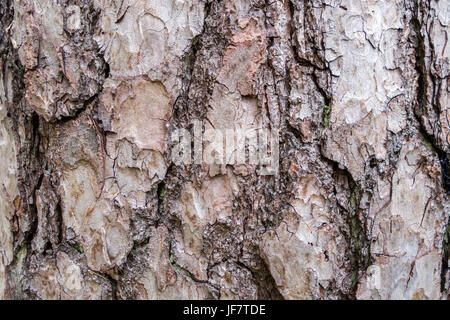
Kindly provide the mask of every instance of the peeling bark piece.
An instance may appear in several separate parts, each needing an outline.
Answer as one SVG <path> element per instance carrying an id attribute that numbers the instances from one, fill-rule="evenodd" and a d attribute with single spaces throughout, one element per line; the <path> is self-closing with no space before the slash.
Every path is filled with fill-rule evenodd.
<path id="1" fill-rule="evenodd" d="M 202 283 L 198 283 L 189 278 L 184 270 L 182 269 L 172 260 L 168 240 L 168 231 L 166 227 L 162 226 L 156 228 L 152 227 L 151 233 L 148 244 L 133 253 L 133 259 L 134 263 L 130 262 L 125 265 L 125 270 L 123 279 L 119 284 L 119 289 L 118 293 L 122 299 L 148 299 L 152 300 L 159 299 L 163 300 L 168 299 L 184 300 L 185 299 L 207 299 L 212 297 L 207 285 Z"/>
<path id="2" fill-rule="evenodd" d="M 93 275 L 81 265 L 81 267 L 76 260 L 72 260 L 67 253 L 60 251 L 56 256 L 56 260 L 47 260 L 35 267 L 31 284 L 31 290 L 39 299 L 50 300 L 60 299 L 61 300 L 94 300 L 112 298 L 111 291 L 111 286 L 107 279 L 101 278 L 103 276 Z"/>
<path id="3" fill-rule="evenodd" d="M 449 82 L 449 1 L 315 0 L 311 1 L 213 0 L 9 0 L 0 4 L 0 152 L 3 161 L 0 165 L 0 299 L 446 299 L 449 295 L 449 119 L 448 110 Z M 223 140 L 214 133 L 240 129 L 237 145 L 250 136 L 248 151 L 258 148 L 256 131 L 279 132 L 278 142 L 268 148 L 279 157 L 276 175 L 253 157 L 224 150 Z M 174 163 L 172 133 L 179 129 L 203 134 L 202 145 L 192 149 L 204 152 L 194 163 Z"/>
<path id="4" fill-rule="evenodd" d="M 82 12 L 78 6 L 68 6 L 67 11 L 60 5 L 55 5 L 52 0 L 38 2 L 26 0 L 24 1 L 14 1 L 14 21 L 12 26 L 13 34 L 12 40 L 14 47 L 18 49 L 20 60 L 24 68 L 26 88 L 25 92 L 26 100 L 29 106 L 48 121 L 73 116 L 76 112 L 84 107 L 84 103 L 97 94 L 101 86 L 101 80 L 103 72 L 103 64 L 98 55 L 89 29 L 92 22 L 92 8 L 87 4 Z M 69 32 L 65 32 L 66 25 Z"/>
<path id="5" fill-rule="evenodd" d="M 355 180 L 363 179 L 363 166 L 373 157 L 380 160 L 386 158 L 385 141 L 387 135 L 385 112 L 389 101 L 400 94 L 405 94 L 404 77 L 398 70 L 404 62 L 398 56 L 392 57 L 391 52 L 383 43 L 397 43 L 399 50 L 407 50 L 403 44 L 405 35 L 409 32 L 408 24 L 398 12 L 406 11 L 402 1 L 392 1 L 388 3 L 359 1 L 354 2 L 346 1 L 340 4 L 348 9 L 344 10 L 338 8 L 328 7 L 323 12 L 325 56 L 330 66 L 331 74 L 333 75 L 332 90 L 333 97 L 330 103 L 331 115 L 329 122 L 330 126 L 324 133 L 325 137 L 324 152 L 327 157 L 337 162 L 350 171 Z M 354 126 L 365 129 L 349 129 Z"/>
<path id="6" fill-rule="evenodd" d="M 283 221 L 276 230 L 271 230 L 264 234 L 261 245 L 263 256 L 281 293 L 285 299 L 329 299 L 338 297 L 332 292 L 334 284 L 340 288 L 346 288 L 344 283 L 347 273 L 343 265 L 347 245 L 338 227 L 334 225 L 330 205 L 322 194 L 315 176 L 304 176 L 298 183 L 292 205 L 294 209 Z"/>
<path id="7" fill-rule="evenodd" d="M 448 217 L 443 207 L 442 198 L 438 196 L 440 188 L 431 172 L 436 163 L 423 146 L 419 147 L 417 143 L 409 142 L 404 145 L 400 153 L 398 167 L 393 177 L 390 193 L 381 193 L 373 200 L 386 204 L 376 211 L 377 205 L 372 205 L 370 232 L 372 241 L 371 246 L 371 252 L 374 262 L 368 269 L 358 287 L 357 298 L 362 299 L 439 299 L 441 295 L 441 257 L 443 229 L 444 223 Z M 425 160 L 428 155 L 430 160 Z"/>
<path id="8" fill-rule="evenodd" d="M 417 8 L 415 30 L 418 40 L 418 49 L 416 53 L 416 64 L 419 71 L 419 91 L 421 95 L 415 108 L 415 113 L 427 134 L 434 138 L 439 149 L 448 154 L 450 151 L 450 138 L 449 133 L 450 121 L 450 117 L 448 109 L 449 101 L 450 50 L 448 43 L 448 37 L 450 18 L 448 13 L 450 9 L 450 4 L 445 1 L 433 1 L 435 2 L 418 1 Z"/>
<path id="9" fill-rule="evenodd" d="M 204 22 L 204 4 L 203 0 L 187 1 L 143 1 L 139 0 L 115 1 L 95 0 L 95 6 L 101 11 L 100 20 L 100 25 L 95 38 L 101 49 L 104 53 L 106 62 L 110 65 L 112 77 L 121 77 L 147 75 L 152 79 L 162 81 L 172 95 L 177 96 L 181 89 L 181 83 L 178 77 L 178 68 L 181 64 L 182 55 L 189 49 L 192 39 L 201 32 Z"/>
<path id="10" fill-rule="evenodd" d="M 1 179 L 0 188 L 0 300 L 5 296 L 6 285 L 6 276 L 5 269 L 13 261 L 13 252 L 14 238 L 12 233 L 15 228 L 13 221 L 13 217 L 20 208 L 20 198 L 17 180 L 17 172 L 18 168 L 15 137 L 11 134 L 12 130 L 12 125 L 11 121 L 7 116 L 7 102 L 6 90 L 11 84 L 2 80 L 0 83 L 0 152 L 2 155 L 2 160 L 0 163 L 0 175 Z M 8 79 L 2 76 L 1 79 Z M 0 62 L 0 66 L 4 65 Z"/>
<path id="11" fill-rule="evenodd" d="M 233 224 L 232 208 L 233 192 L 237 187 L 233 175 L 228 176 L 219 176 L 203 182 L 202 187 L 196 187 L 189 183 L 186 183 L 182 192 L 177 206 L 182 225 L 181 233 L 175 235 L 175 244 L 173 250 L 173 254 L 176 258 L 179 265 L 185 268 L 200 281 L 207 281 L 208 277 L 207 269 L 209 260 L 204 250 L 205 244 L 204 234 L 208 226 L 216 223 Z"/>
<path id="12" fill-rule="evenodd" d="M 118 83 L 110 81 L 105 85 L 105 89 L 101 99 L 104 108 L 108 114 L 103 121 L 111 124 L 109 131 L 117 133 L 117 139 L 127 139 L 134 143 L 140 148 L 158 151 L 164 153 L 166 146 L 166 136 L 167 132 L 166 125 L 171 112 L 171 105 L 173 101 L 163 85 L 160 83 L 138 78 L 129 82 L 122 81 Z"/>
<path id="13" fill-rule="evenodd" d="M 231 42 L 224 55 L 222 63 L 222 68 L 217 77 L 217 81 L 227 87 L 228 90 L 233 93 L 237 90 L 243 96 L 255 95 L 255 91 L 252 87 L 260 65 L 264 63 L 266 50 L 265 45 L 265 36 L 262 30 L 256 25 L 255 21 L 251 20 L 247 24 L 242 31 L 238 32 L 232 37 Z"/>
<path id="14" fill-rule="evenodd" d="M 129 231 L 129 214 L 125 209 L 117 208 L 112 200 L 119 194 L 117 186 L 113 185 L 109 179 L 101 191 L 101 186 L 96 184 L 93 170 L 85 165 L 80 165 L 76 169 L 64 171 L 61 184 L 63 222 L 66 232 L 70 229 L 74 232 L 84 251 L 90 268 L 97 271 L 108 272 L 115 266 L 123 263 L 132 246 Z"/>

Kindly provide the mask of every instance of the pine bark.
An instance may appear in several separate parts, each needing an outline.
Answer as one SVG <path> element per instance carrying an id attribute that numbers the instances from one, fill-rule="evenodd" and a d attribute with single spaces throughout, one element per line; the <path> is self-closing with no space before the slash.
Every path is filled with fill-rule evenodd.
<path id="1" fill-rule="evenodd" d="M 450 81 L 449 0 L 378 0 L 222 0 L 3 0 L 0 5 L 0 178 L 0 299 L 449 299 L 450 282 L 449 253 L 450 180 L 449 107 Z M 170 154 L 174 146 L 170 135 L 180 127 L 193 133 L 193 123 L 199 119 L 206 128 L 224 129 L 239 126 L 247 130 L 256 130 L 255 123 L 279 132 L 279 170 L 277 175 L 263 175 L 261 165 L 247 164 L 233 165 L 175 164 Z"/>

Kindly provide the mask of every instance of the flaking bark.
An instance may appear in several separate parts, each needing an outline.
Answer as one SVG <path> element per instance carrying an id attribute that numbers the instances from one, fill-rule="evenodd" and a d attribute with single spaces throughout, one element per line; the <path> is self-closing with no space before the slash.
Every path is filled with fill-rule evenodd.
<path id="1" fill-rule="evenodd" d="M 288 1 L 238 0 L 143 1 L 137 0 L 4 0 L 0 5 L 0 151 L 3 160 L 0 166 L 0 299 L 448 299 L 450 290 L 449 247 L 449 94 L 450 50 L 448 43 L 450 2 L 445 0 L 385 1 L 359 0 Z M 195 120 L 203 121 L 204 130 L 237 127 L 255 131 L 260 126 L 279 131 L 280 162 L 278 175 L 262 175 L 259 165 L 176 165 L 171 159 L 171 134 L 181 127 L 193 133 Z"/>

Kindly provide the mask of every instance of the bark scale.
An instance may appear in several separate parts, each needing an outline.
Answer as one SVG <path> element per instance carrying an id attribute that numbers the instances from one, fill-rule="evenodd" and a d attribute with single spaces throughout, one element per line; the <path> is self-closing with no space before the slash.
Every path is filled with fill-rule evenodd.
<path id="1" fill-rule="evenodd" d="M 447 299 L 450 291 L 449 250 L 449 218 L 450 154 L 449 135 L 450 49 L 448 45 L 450 2 L 446 0 L 384 1 L 370 0 L 274 1 L 252 0 L 150 0 L 4 0 L 0 5 L 0 151 L 3 160 L 0 164 L 0 299 Z M 180 127 L 192 132 L 198 119 L 204 123 L 203 130 L 235 128 L 251 131 L 264 127 L 279 131 L 279 174 L 262 175 L 262 165 L 174 165 L 170 154 L 176 144 L 169 137 Z"/>

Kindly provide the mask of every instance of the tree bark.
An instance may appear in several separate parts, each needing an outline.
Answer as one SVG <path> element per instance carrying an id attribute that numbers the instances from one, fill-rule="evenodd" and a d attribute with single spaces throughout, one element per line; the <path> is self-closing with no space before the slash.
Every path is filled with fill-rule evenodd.
<path id="1" fill-rule="evenodd" d="M 449 0 L 311 0 L 222 0 L 4 0 L 0 5 L 0 152 L 3 158 L 0 167 L 0 299 L 449 299 L 450 283 L 449 252 L 450 181 L 449 106 L 450 83 L 450 48 L 449 44 L 450 4 Z M 272 145 L 271 152 L 279 152 L 278 172 L 264 175 L 264 164 L 238 163 L 175 163 L 172 152 L 178 143 L 170 137 L 181 128 L 194 135 L 196 121 L 202 121 L 201 133 L 238 127 L 244 130 L 278 132 L 279 145 Z M 204 154 L 209 146 L 221 149 L 212 141 L 200 147 Z"/>

